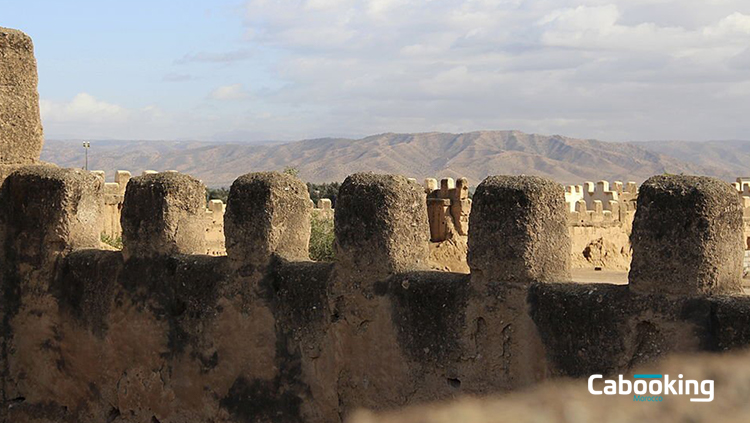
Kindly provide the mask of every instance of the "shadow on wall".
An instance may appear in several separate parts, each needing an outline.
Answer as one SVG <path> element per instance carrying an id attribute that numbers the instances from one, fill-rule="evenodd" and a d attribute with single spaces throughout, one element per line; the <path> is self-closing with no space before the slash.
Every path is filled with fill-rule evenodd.
<path id="1" fill-rule="evenodd" d="M 729 186 L 707 180 L 653 178 L 634 222 L 634 266 L 629 286 L 562 284 L 570 278 L 569 221 L 560 185 L 532 177 L 490 177 L 477 188 L 468 236 L 470 274 L 427 271 L 429 228 L 424 188 L 399 176 L 352 174 L 342 186 L 334 221 L 335 263 L 308 262 L 312 206 L 304 183 L 287 175 L 265 173 L 244 175 L 233 184 L 226 213 L 227 256 L 201 256 L 206 241 L 192 229 L 205 218 L 205 198 L 200 183 L 187 175 L 160 173 L 131 178 L 122 207 L 123 251 L 99 251 L 98 222 L 105 192 L 101 179 L 87 172 L 38 166 L 24 168 L 8 176 L 0 191 L 0 219 L 2 243 L 3 335 L 3 398 L 23 398 L 2 411 L 5 421 L 23 421 L 37 415 L 53 421 L 100 422 L 115 412 L 142 420 L 199 422 L 223 416 L 237 421 L 340 421 L 353 408 L 385 409 L 434 400 L 515 390 L 552 377 L 619 373 L 672 352 L 719 351 L 746 346 L 750 340 L 749 301 L 738 293 L 742 255 L 741 206 Z M 664 208 L 681 209 L 680 221 L 662 218 Z M 673 255 L 691 258 L 687 264 L 669 261 Z"/>
<path id="2" fill-rule="evenodd" d="M 670 353 L 740 349 L 750 344 L 750 301 L 739 293 L 743 250 L 742 207 L 733 187 L 708 177 L 658 176 L 643 183 L 632 231 L 633 260 L 628 286 L 570 284 L 570 213 L 562 186 L 543 178 L 492 176 L 476 187 L 467 236 L 469 274 L 428 271 L 430 229 L 424 188 L 398 175 L 351 174 L 340 187 L 333 227 L 335 262 L 309 262 L 312 206 L 307 186 L 293 176 L 276 173 L 243 174 L 231 186 L 227 206 L 208 210 L 223 215 L 226 256 L 207 256 L 205 186 L 190 176 L 167 172 L 131 177 L 123 194 L 121 220 L 123 251 L 99 250 L 108 187 L 102 178 L 80 170 L 17 163 L 15 154 L 5 155 L 0 169 L 6 177 L 0 189 L 0 396 L 0 421 L 101 422 L 123 420 L 146 422 L 340 422 L 357 408 L 383 410 L 466 395 L 486 395 L 525 388 L 549 378 L 622 373 Z M 30 38 L 16 31 L 0 29 L 1 77 L 10 90 L 2 90 L 1 117 L 12 116 L 14 131 L 0 135 L 4 148 L 39 141 L 37 111 L 36 75 Z"/>

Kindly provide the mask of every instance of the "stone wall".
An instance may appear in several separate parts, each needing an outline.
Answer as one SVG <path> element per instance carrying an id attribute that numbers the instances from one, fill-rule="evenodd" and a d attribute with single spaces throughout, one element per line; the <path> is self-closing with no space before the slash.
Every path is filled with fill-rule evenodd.
<path id="1" fill-rule="evenodd" d="M 570 213 L 569 217 L 572 248 L 572 264 L 574 268 L 598 268 L 623 271 L 630 268 L 631 254 L 630 238 L 638 191 L 634 182 L 624 183 L 615 181 L 611 190 L 608 181 L 599 181 L 598 183 L 586 182 L 582 185 L 573 185 L 566 187 L 565 198 L 567 207 Z"/>
<path id="2" fill-rule="evenodd" d="M 385 410 L 424 402 L 518 390 L 552 378 L 623 373 L 671 353 L 740 349 L 750 345 L 750 300 L 741 294 L 743 206 L 731 186 L 709 178 L 662 176 L 646 181 L 633 222 L 633 265 L 628 286 L 570 283 L 570 212 L 562 186 L 539 177 L 489 176 L 477 189 L 466 233 L 470 274 L 429 271 L 428 197 L 423 187 L 398 175 L 353 174 L 341 185 L 335 217 L 336 263 L 310 262 L 307 256 L 312 206 L 305 185 L 294 177 L 272 172 L 243 175 L 232 184 L 227 205 L 206 204 L 203 184 L 186 174 L 148 172 L 132 179 L 122 172 L 114 184 L 106 184 L 101 174 L 27 163 L 35 161 L 41 148 L 30 42 L 22 33 L 0 29 L 4 85 L 1 122 L 20 129 L 4 131 L 0 203 L 0 421 L 89 423 L 292 422 L 338 422 L 357 408 Z M 463 188 L 445 186 L 455 231 L 464 231 Z M 616 214 L 609 198 L 592 196 L 592 224 L 611 224 Z M 124 249 L 120 251 L 99 250 L 102 229 L 116 232 L 118 211 Z M 223 218 L 225 255 L 207 255 L 221 248 L 221 237 L 207 235 Z M 670 219 L 667 213 L 677 207 L 680 219 Z M 455 198 L 461 213 L 452 213 Z"/>
<path id="3" fill-rule="evenodd" d="M 744 275 L 746 276 L 750 274 L 750 179 L 746 178 L 738 177 L 735 183 L 732 184 L 738 193 L 739 196 L 742 203 L 744 213 L 743 232 L 745 247 L 745 255 L 743 267 L 744 267 Z"/>
<path id="4" fill-rule="evenodd" d="M 468 236 L 468 225 L 472 202 L 469 198 L 469 184 L 467 178 L 460 178 L 456 181 L 451 178 L 445 178 L 441 180 L 439 186 L 436 179 L 429 178 L 424 181 L 424 187 L 427 198 L 427 207 L 430 225 L 430 242 L 443 242 L 457 237 Z"/>
<path id="5" fill-rule="evenodd" d="M 639 422 L 680 423 L 745 422 L 750 420 L 750 410 L 747 406 L 747 381 L 750 377 L 750 368 L 747 364 L 750 352 L 733 354 L 678 356 L 634 370 L 634 373 L 671 375 L 672 380 L 683 374 L 686 379 L 701 381 L 710 380 L 714 382 L 714 396 L 711 402 L 691 402 L 690 398 L 705 398 L 707 395 L 658 395 L 663 399 L 659 403 L 635 402 L 634 395 L 592 395 L 585 380 L 569 380 L 550 382 L 532 390 L 508 395 L 485 398 L 475 398 L 467 397 L 451 402 L 410 407 L 404 410 L 378 413 L 361 411 L 348 421 L 352 423 L 491 423 L 503 422 L 524 423 L 566 423 Z M 631 384 L 636 380 L 629 374 L 622 377 Z M 595 384 L 593 388 L 600 392 L 604 384 Z"/>
<path id="6" fill-rule="evenodd" d="M 631 257 L 630 236 L 638 189 L 634 182 L 623 183 L 616 180 L 612 186 L 606 180 L 565 187 L 564 197 L 569 215 L 569 229 L 572 247 L 571 252 L 572 267 L 581 269 L 604 268 L 611 270 L 625 271 L 629 269 Z M 468 222 L 472 203 L 468 196 L 468 182 L 464 177 L 455 182 L 452 178 L 437 179 L 429 178 L 424 181 L 431 232 L 431 268 L 464 273 L 468 273 L 468 267 L 466 263 Z"/>
<path id="7" fill-rule="evenodd" d="M 114 182 L 105 182 L 104 187 L 104 204 L 102 220 L 102 234 L 113 241 L 122 237 L 122 228 L 120 223 L 127 184 L 132 177 L 131 172 L 123 170 L 117 170 L 114 176 Z M 220 200 L 214 200 L 207 201 L 202 222 L 203 227 L 205 252 L 202 253 L 213 256 L 226 255 L 224 231 L 224 214 L 227 206 Z M 322 219 L 333 219 L 333 211 L 330 199 L 321 199 L 313 210 L 313 214 Z M 103 182 L 106 178 L 105 172 L 101 170 L 95 170 L 90 172 L 95 175 Z M 156 170 L 143 171 L 142 176 L 156 174 Z M 176 173 L 176 171 L 168 171 L 165 173 Z"/>
<path id="8" fill-rule="evenodd" d="M 13 173 L 0 189 L 2 355 L 0 359 L 4 421 L 65 422 L 162 422 L 339 421 L 359 407 L 380 410 L 470 394 L 480 395 L 516 390 L 553 377 L 622 372 L 673 352 L 720 351 L 747 346 L 750 341 L 750 302 L 736 290 L 741 262 L 730 261 L 719 275 L 688 266 L 678 274 L 661 273 L 658 286 L 649 277 L 649 266 L 633 270 L 633 287 L 568 283 L 570 244 L 563 188 L 551 181 L 529 177 L 492 177 L 479 184 L 468 234 L 470 274 L 427 271 L 429 229 L 424 188 L 399 176 L 360 174 L 349 177 L 342 186 L 335 218 L 338 262 L 320 263 L 306 261 L 311 205 L 303 183 L 284 174 L 246 174 L 232 185 L 225 217 L 227 256 L 196 255 L 196 239 L 179 232 L 204 212 L 204 197 L 190 194 L 198 182 L 186 175 L 144 175 L 128 185 L 123 206 L 124 252 L 98 250 L 98 228 L 106 191 L 100 179 L 86 172 L 36 166 Z M 710 225 L 712 237 L 690 237 L 648 212 L 635 220 L 634 233 L 647 234 L 673 229 L 671 240 L 633 243 L 634 252 L 713 260 L 715 251 L 742 254 L 741 209 L 738 196 L 689 180 L 677 181 L 690 189 L 670 190 L 662 183 L 654 186 L 653 207 L 666 207 L 665 198 L 689 191 L 698 194 L 679 199 L 684 208 Z M 731 213 L 712 213 L 720 204 L 731 205 Z"/>
<path id="9" fill-rule="evenodd" d="M 118 170 L 114 176 L 114 182 L 104 182 L 106 177 L 105 172 L 101 170 L 91 171 L 104 183 L 104 206 L 102 216 L 102 234 L 113 241 L 122 237 L 121 215 L 127 186 L 132 177 L 130 171 Z M 224 220 L 225 204 L 220 200 L 210 200 L 205 207 L 201 222 L 201 228 L 195 231 L 203 234 L 204 239 L 202 243 L 201 253 L 213 256 L 226 255 L 224 244 Z M 157 171 L 144 171 L 142 176 L 157 174 Z M 169 171 L 165 173 L 175 173 L 175 171 Z"/>
<path id="10" fill-rule="evenodd" d="M 589 268 L 598 267 L 614 270 L 629 270 L 631 256 L 629 239 L 635 207 L 634 200 L 637 190 L 631 186 L 631 191 L 622 191 L 622 183 L 615 182 L 614 186 L 621 190 L 608 192 L 616 199 L 609 210 L 603 210 L 599 200 L 592 200 L 599 195 L 596 190 L 609 185 L 601 180 L 598 184 L 588 183 L 584 185 L 566 187 L 566 207 L 571 208 L 569 193 L 579 187 L 582 191 L 584 186 L 592 186 L 592 195 L 586 196 L 591 201 L 574 200 L 574 210 L 570 212 L 571 258 L 573 268 Z M 464 177 L 455 182 L 452 178 L 445 178 L 439 182 L 435 179 L 426 179 L 424 184 L 431 235 L 429 263 L 432 269 L 465 273 L 470 272 L 466 261 L 467 247 L 468 220 L 471 208 L 471 201 L 468 197 L 468 183 Z M 125 187 L 131 175 L 126 171 L 117 171 L 114 183 L 105 183 L 104 234 L 113 239 L 121 237 L 120 216 Z M 224 205 L 218 200 L 213 200 L 206 210 L 206 254 L 217 256 L 227 254 L 224 248 L 223 219 Z M 313 210 L 313 215 L 322 219 L 333 219 L 333 210 L 329 199 L 321 199 Z M 104 171 L 92 171 L 103 179 Z"/>
<path id="11" fill-rule="evenodd" d="M 8 165 L 19 164 L 30 164 L 38 161 L 43 143 L 43 138 L 39 107 L 39 99 L 37 91 L 38 78 L 32 40 L 29 36 L 17 30 L 0 27 L 0 164 Z"/>

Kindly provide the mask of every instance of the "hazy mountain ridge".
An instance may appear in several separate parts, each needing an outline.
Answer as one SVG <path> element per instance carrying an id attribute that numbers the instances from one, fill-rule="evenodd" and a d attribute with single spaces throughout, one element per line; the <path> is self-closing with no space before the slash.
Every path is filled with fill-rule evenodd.
<path id="1" fill-rule="evenodd" d="M 247 172 L 267 170 L 282 170 L 288 166 L 298 168 L 303 179 L 314 182 L 341 181 L 349 174 L 362 171 L 403 174 L 420 180 L 426 177 L 467 177 L 474 186 L 489 174 L 532 174 L 546 176 L 562 183 L 580 183 L 586 180 L 634 180 L 639 182 L 652 175 L 667 172 L 711 175 L 728 180 L 748 172 L 742 163 L 750 163 L 750 142 L 733 141 L 734 146 L 716 142 L 702 143 L 654 142 L 644 143 L 619 143 L 522 133 L 518 131 L 480 131 L 462 134 L 435 133 L 401 134 L 386 133 L 359 139 L 327 138 L 306 140 L 283 144 L 259 145 L 253 144 L 186 141 L 92 141 L 89 153 L 89 169 L 105 169 L 110 179 L 115 169 L 125 169 L 137 174 L 147 169 L 162 170 L 174 169 L 201 178 L 208 186 L 229 186 L 236 177 Z M 41 159 L 67 167 L 82 167 L 85 154 L 79 141 L 46 140 Z"/>
<path id="2" fill-rule="evenodd" d="M 736 176 L 745 176 L 750 175 L 750 141 L 732 140 L 720 141 L 691 142 L 679 141 L 653 141 L 636 144 L 650 150 L 662 154 L 674 157 L 684 161 L 711 168 L 722 168 Z"/>

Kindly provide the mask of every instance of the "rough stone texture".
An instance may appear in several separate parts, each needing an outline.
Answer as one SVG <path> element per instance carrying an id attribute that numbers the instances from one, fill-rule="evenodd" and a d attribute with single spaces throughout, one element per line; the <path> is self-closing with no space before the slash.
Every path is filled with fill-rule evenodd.
<path id="1" fill-rule="evenodd" d="M 205 186 L 199 181 L 187 175 L 170 172 L 164 172 L 131 178 L 127 185 L 121 219 L 123 246 L 123 253 L 127 259 L 133 256 L 151 256 L 184 253 L 205 253 L 205 239 L 203 233 L 205 229 Z"/>
<path id="2" fill-rule="evenodd" d="M 91 245 L 75 241 L 93 231 L 87 226 L 69 226 L 69 236 L 59 224 L 81 214 L 101 192 L 70 189 L 79 178 L 94 188 L 102 179 L 76 171 L 45 168 L 23 177 L 11 175 L 0 193 L 0 227 L 6 232 L 0 262 L 0 421 L 86 423 L 153 423 L 340 422 L 358 407 L 383 410 L 466 395 L 481 396 L 521 389 L 554 377 L 578 377 L 596 372 L 624 372 L 673 352 L 730 350 L 750 346 L 750 300 L 741 296 L 692 296 L 642 295 L 623 286 L 564 283 L 520 283 L 490 276 L 414 270 L 424 258 L 428 232 L 424 196 L 417 185 L 397 177 L 355 174 L 342 189 L 337 214 L 343 213 L 344 254 L 377 255 L 388 263 L 346 257 L 334 263 L 309 262 L 301 252 L 309 232 L 298 230 L 310 207 L 303 184 L 280 174 L 251 174 L 233 187 L 234 223 L 240 229 L 235 258 L 171 253 L 131 255 L 126 261 L 120 251 L 71 250 Z M 143 180 L 161 181 L 162 174 L 136 178 L 133 200 L 144 204 L 133 216 L 164 216 L 164 203 L 173 208 L 166 217 L 190 216 L 196 199 L 182 208 L 168 196 L 180 190 L 143 184 Z M 517 240 L 519 227 L 544 228 L 551 213 L 514 214 L 524 224 L 497 226 L 494 240 Z M 57 215 L 26 214 L 27 210 L 70 209 L 74 203 L 80 207 Z M 33 184 L 39 174 L 64 175 Z M 41 261 L 35 251 L 61 252 Z M 278 244 L 293 235 L 291 252 Z M 60 203 L 59 192 L 79 192 Z M 403 240 L 413 251 L 400 250 L 395 241 Z M 488 241 L 483 248 L 498 248 Z"/>
<path id="3" fill-rule="evenodd" d="M 85 248 L 95 248 L 99 246 L 103 209 L 103 182 L 91 173 L 75 169 L 61 169 L 53 166 L 37 165 L 28 165 L 20 168 L 8 176 L 4 182 L 0 194 L 0 225 L 2 225 L 6 244 L 12 246 L 15 255 L 38 265 L 62 252 Z"/>
<path id="4" fill-rule="evenodd" d="M 421 382 L 410 375 L 422 373 L 422 381 L 436 377 L 434 372 L 409 359 L 403 337 L 399 340 L 399 318 L 394 315 L 394 298 L 389 295 L 391 283 L 388 279 L 392 274 L 427 268 L 429 231 L 424 190 L 418 184 L 400 176 L 368 174 L 362 173 L 349 176 L 341 186 L 337 199 L 335 217 L 336 261 L 328 296 L 333 308 L 331 332 L 333 356 L 338 365 L 337 396 L 340 409 L 349 411 L 356 404 L 365 404 L 369 407 L 398 407 L 424 394 L 425 389 L 434 394 L 437 389 L 445 389 L 443 377 L 439 386 Z"/>
<path id="5" fill-rule="evenodd" d="M 429 253 L 429 226 L 426 208 L 426 199 L 424 191 L 418 184 L 410 182 L 402 176 L 359 173 L 350 176 L 345 180 L 340 189 L 335 216 L 336 256 L 340 266 L 354 269 L 374 275 L 400 272 L 427 268 Z"/>
<path id="6" fill-rule="evenodd" d="M 467 237 L 454 237 L 453 239 L 438 243 L 430 242 L 430 256 L 429 261 L 431 269 L 445 271 L 449 272 L 466 273 L 470 272 L 466 259 L 468 248 L 467 241 Z"/>
<path id="7" fill-rule="evenodd" d="M 634 402 L 633 395 L 609 395 L 593 396 L 588 390 L 586 380 L 551 382 L 529 391 L 502 396 L 481 399 L 468 397 L 449 403 L 420 405 L 403 410 L 375 413 L 364 411 L 359 412 L 346 421 L 350 423 L 495 423 L 503 422 L 540 423 L 654 422 L 678 423 L 743 422 L 750 420 L 750 410 L 747 405 L 748 380 L 750 380 L 750 368 L 747 364 L 750 352 L 715 356 L 709 355 L 677 356 L 664 361 L 635 369 L 635 373 L 658 374 L 667 374 L 675 378 L 682 373 L 687 380 L 714 380 L 714 400 L 708 403 L 690 402 L 689 398 L 706 396 L 663 395 L 663 401 L 658 403 Z M 623 375 L 632 382 L 631 375 Z M 602 384 L 596 388 L 602 390 Z"/>
<path id="8" fill-rule="evenodd" d="M 632 254 L 630 243 L 634 213 L 629 211 L 621 213 L 621 217 L 616 222 L 610 223 L 604 222 L 600 224 L 589 223 L 585 224 L 575 221 L 571 222 L 570 230 L 571 238 L 571 268 L 585 268 L 590 269 L 596 267 L 615 270 L 629 270 Z"/>
<path id="9" fill-rule="evenodd" d="M 525 283 L 536 282 L 559 282 L 570 280 L 570 237 L 567 225 L 568 219 L 562 186 L 549 180 L 532 176 L 490 176 L 478 186 L 474 196 L 469 228 L 469 248 L 467 260 L 472 273 L 479 280 Z"/>
<path id="10" fill-rule="evenodd" d="M 87 249 L 73 252 L 67 257 L 62 268 L 61 276 L 55 279 L 50 290 L 56 298 L 62 313 L 71 315 L 84 328 L 100 338 L 106 336 L 108 325 L 107 321 L 110 314 L 118 279 L 122 265 L 122 253 L 113 251 L 102 251 L 91 249 Z"/>
<path id="11" fill-rule="evenodd" d="M 737 194 L 729 184 L 713 178 L 693 176 L 663 175 L 650 178 L 641 186 L 631 239 L 633 255 L 629 277 L 630 288 L 636 292 L 693 295 L 741 292 L 741 281 L 743 254 L 743 212 Z"/>
<path id="12" fill-rule="evenodd" d="M 400 345 L 410 359 L 420 364 L 433 363 L 440 365 L 460 361 L 463 350 L 463 331 L 466 325 L 466 311 L 471 293 L 470 278 L 464 274 L 428 272 L 411 272 L 392 277 L 389 281 L 387 294 L 392 302 L 393 323 L 397 330 L 397 338 Z"/>
<path id="13" fill-rule="evenodd" d="M 647 296 L 631 293 L 625 285 L 593 284 L 566 284 L 535 284 L 530 288 L 528 298 L 531 316 L 546 348 L 551 372 L 554 376 L 585 377 L 593 373 L 614 374 L 626 372 L 636 366 L 650 362 L 666 354 L 704 349 L 714 350 L 712 332 L 726 323 L 712 325 L 711 305 L 708 301 L 683 298 L 667 301 L 661 296 Z"/>
<path id="14" fill-rule="evenodd" d="M 310 220 L 311 203 L 306 185 L 296 177 L 276 172 L 261 172 L 243 175 L 232 184 L 224 219 L 227 256 L 235 262 L 253 266 L 264 266 L 273 255 L 289 260 L 309 260 L 308 248 L 311 229 Z"/>
<path id="15" fill-rule="evenodd" d="M 37 89 L 38 76 L 31 38 L 22 32 L 17 30 L 0 27 L 0 163 L 9 164 L 30 164 L 38 161 L 43 143 L 43 138 L 39 107 L 39 99 Z"/>
<path id="16" fill-rule="evenodd" d="M 0 396 L 4 405 L 0 411 L 0 421 L 57 421 L 62 409 L 51 400 L 36 408 L 23 419 L 5 415 L 24 398 L 36 396 L 43 397 L 56 383 L 63 384 L 61 377 L 54 378 L 49 369 L 62 365 L 59 360 L 51 359 L 50 353 L 60 356 L 51 334 L 51 324 L 58 312 L 58 306 L 49 292 L 62 259 L 73 250 L 98 247 L 103 203 L 102 181 L 88 172 L 31 164 L 11 173 L 5 180 L 0 191 L 0 283 L 0 313 L 2 320 L 0 327 L 0 373 L 2 380 Z"/>

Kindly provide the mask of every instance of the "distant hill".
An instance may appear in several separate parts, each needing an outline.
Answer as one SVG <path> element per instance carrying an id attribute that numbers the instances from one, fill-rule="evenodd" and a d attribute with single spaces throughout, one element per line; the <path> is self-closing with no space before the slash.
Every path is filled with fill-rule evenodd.
<path id="1" fill-rule="evenodd" d="M 750 141 L 729 140 L 724 141 L 689 142 L 681 141 L 654 141 L 635 144 L 649 150 L 676 158 L 682 161 L 693 163 L 709 169 L 724 169 L 727 173 L 734 175 L 731 179 L 735 176 L 750 176 Z"/>
<path id="2" fill-rule="evenodd" d="M 467 177 L 474 186 L 489 174 L 531 174 L 545 176 L 566 184 L 601 179 L 642 181 L 652 175 L 668 172 L 711 175 L 728 180 L 750 172 L 742 163 L 750 163 L 750 142 L 712 143 L 651 142 L 647 143 L 618 143 L 521 133 L 517 131 L 480 131 L 461 134 L 436 133 L 398 134 L 389 133 L 358 139 L 322 138 L 282 144 L 260 145 L 237 143 L 157 141 L 91 141 L 89 168 L 105 170 L 109 176 L 117 169 L 125 169 L 137 174 L 147 169 L 162 170 L 173 169 L 193 175 L 212 187 L 229 186 L 236 177 L 247 172 L 267 170 L 282 170 L 288 166 L 297 168 L 304 180 L 315 182 L 341 181 L 349 174 L 362 171 L 401 174 L 421 180 L 426 177 Z M 46 140 L 41 159 L 67 167 L 82 167 L 83 151 L 80 141 Z"/>

